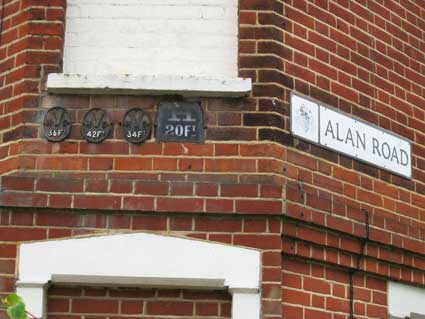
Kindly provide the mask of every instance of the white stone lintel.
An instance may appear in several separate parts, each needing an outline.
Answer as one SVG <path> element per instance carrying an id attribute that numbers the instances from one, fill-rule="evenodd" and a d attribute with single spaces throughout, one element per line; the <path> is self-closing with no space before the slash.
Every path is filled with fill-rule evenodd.
<path id="1" fill-rule="evenodd" d="M 105 94 L 128 95 L 180 95 L 186 97 L 241 97 L 249 95 L 252 87 L 251 79 L 247 78 L 238 78 L 191 76 L 165 75 L 138 75 L 102 74 L 98 75 L 86 74 L 76 74 L 54 73 L 48 75 L 47 86 L 47 91 L 51 93 L 70 94 Z"/>

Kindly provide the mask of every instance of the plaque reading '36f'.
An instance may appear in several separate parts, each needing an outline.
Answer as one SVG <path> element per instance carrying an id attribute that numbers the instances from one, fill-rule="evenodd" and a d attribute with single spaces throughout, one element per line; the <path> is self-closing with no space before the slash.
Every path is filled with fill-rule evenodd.
<path id="1" fill-rule="evenodd" d="M 188 102 L 165 102 L 160 104 L 159 108 L 158 125 L 157 138 L 161 141 L 173 141 L 178 142 L 182 141 L 195 142 L 202 142 L 204 138 L 203 116 L 201 108 L 198 103 Z"/>
<path id="2" fill-rule="evenodd" d="M 144 142 L 149 136 L 151 131 L 151 122 L 148 114 L 139 108 L 134 108 L 127 111 L 124 116 L 122 123 L 122 132 L 125 139 L 129 142 L 135 144 Z"/>
<path id="3" fill-rule="evenodd" d="M 55 142 L 59 142 L 64 140 L 69 134 L 71 130 L 72 124 L 71 117 L 69 113 L 65 109 L 61 107 L 54 107 L 49 109 L 46 113 L 44 117 L 43 124 L 43 129 L 45 137 L 50 141 Z"/>
<path id="4" fill-rule="evenodd" d="M 93 108 L 86 113 L 82 121 L 81 129 L 81 133 L 86 140 L 91 143 L 100 143 L 106 139 L 111 129 L 111 123 L 107 114 L 106 111 L 99 108 Z"/>

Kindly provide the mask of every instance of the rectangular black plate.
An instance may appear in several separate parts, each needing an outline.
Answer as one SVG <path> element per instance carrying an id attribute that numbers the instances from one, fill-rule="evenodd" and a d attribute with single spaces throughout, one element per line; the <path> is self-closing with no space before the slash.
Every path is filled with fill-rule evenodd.
<path id="1" fill-rule="evenodd" d="M 199 103 L 195 102 L 162 102 L 159 106 L 159 111 L 156 136 L 159 141 L 182 142 L 204 142 L 204 125 L 202 109 Z"/>

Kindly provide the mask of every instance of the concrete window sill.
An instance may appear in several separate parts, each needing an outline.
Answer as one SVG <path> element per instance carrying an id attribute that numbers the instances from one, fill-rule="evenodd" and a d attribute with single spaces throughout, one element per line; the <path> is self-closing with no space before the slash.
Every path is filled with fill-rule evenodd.
<path id="1" fill-rule="evenodd" d="M 167 95 L 165 94 L 180 95 L 186 97 L 241 97 L 249 95 L 252 87 L 251 79 L 243 78 L 228 78 L 193 76 L 159 75 L 122 75 L 112 74 L 98 75 L 57 73 L 48 75 L 47 86 L 47 91 L 51 93 L 72 94 L 111 94 L 134 95 Z"/>

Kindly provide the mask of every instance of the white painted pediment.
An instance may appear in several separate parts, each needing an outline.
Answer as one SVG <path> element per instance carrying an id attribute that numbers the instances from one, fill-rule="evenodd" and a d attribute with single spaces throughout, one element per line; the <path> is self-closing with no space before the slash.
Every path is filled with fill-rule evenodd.
<path id="1" fill-rule="evenodd" d="M 46 286 L 50 283 L 153 287 L 211 289 L 228 289 L 233 296 L 232 318 L 259 318 L 260 308 L 260 253 L 254 250 L 187 239 L 142 233 L 130 233 L 95 237 L 47 241 L 20 245 L 18 292 L 26 302 L 28 309 L 38 317 L 43 317 L 45 310 Z"/>

